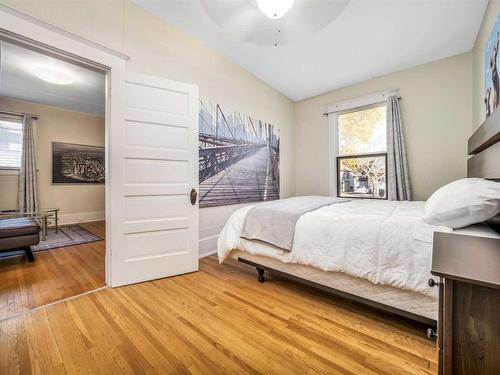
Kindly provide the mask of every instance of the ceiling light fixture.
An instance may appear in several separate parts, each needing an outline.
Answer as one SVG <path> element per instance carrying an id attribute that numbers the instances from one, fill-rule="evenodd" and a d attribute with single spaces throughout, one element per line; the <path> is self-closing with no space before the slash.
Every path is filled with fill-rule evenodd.
<path id="1" fill-rule="evenodd" d="M 47 82 L 58 85 L 66 85 L 73 84 L 74 80 L 73 76 L 69 73 L 57 67 L 47 66 L 43 66 L 39 65 L 41 66 L 36 66 L 32 69 L 37 77 Z"/>
<path id="2" fill-rule="evenodd" d="M 276 45 L 290 45 L 294 43 L 304 43 L 335 20 L 347 7 L 349 0 L 198 0 L 207 16 L 218 29 L 223 37 L 233 41 L 265 46 Z M 203 28 L 198 29 L 202 33 Z"/>
<path id="3" fill-rule="evenodd" d="M 295 1 L 296 0 L 256 0 L 258 6 L 261 12 L 268 17 L 272 19 L 278 19 L 284 16 L 292 7 Z"/>

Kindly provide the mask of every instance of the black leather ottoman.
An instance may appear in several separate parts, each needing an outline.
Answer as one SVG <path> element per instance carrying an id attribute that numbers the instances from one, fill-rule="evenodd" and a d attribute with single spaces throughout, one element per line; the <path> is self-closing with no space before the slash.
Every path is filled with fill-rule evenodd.
<path id="1" fill-rule="evenodd" d="M 16 250 L 24 250 L 27 258 L 29 262 L 34 262 L 35 260 L 32 252 L 30 246 L 35 245 L 39 243 L 39 232 L 40 228 L 37 222 L 32 218 L 24 217 L 22 218 L 0 219 L 0 252 Z"/>

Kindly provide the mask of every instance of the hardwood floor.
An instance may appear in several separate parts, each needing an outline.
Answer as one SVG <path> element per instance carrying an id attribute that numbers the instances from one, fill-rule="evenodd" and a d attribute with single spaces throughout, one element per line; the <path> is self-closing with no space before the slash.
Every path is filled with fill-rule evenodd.
<path id="1" fill-rule="evenodd" d="M 315 290 L 269 275 L 265 284 L 257 283 L 255 269 L 233 261 L 220 265 L 213 256 L 201 260 L 199 272 L 114 289 L 108 288 L 0 322 L 0 374 L 29 373 L 83 373 L 102 374 L 125 373 L 234 374 L 436 374 L 437 358 L 435 344 L 424 337 L 424 328 L 327 295 Z"/>
<path id="2" fill-rule="evenodd" d="M 35 263 L 27 263 L 25 256 L 4 259 L 0 259 L 0 320 L 25 312 L 33 308 L 41 306 L 66 298 L 99 288 L 105 285 L 104 261 L 105 253 L 105 241 L 100 241 L 44 251 L 39 251 L 34 253 L 36 259 Z M 104 221 L 80 224 L 85 229 L 104 238 L 105 232 Z"/>
<path id="3" fill-rule="evenodd" d="M 106 235 L 105 229 L 105 221 L 93 221 L 95 222 L 80 223 L 79 225 L 88 231 L 104 239 L 105 239 Z"/>

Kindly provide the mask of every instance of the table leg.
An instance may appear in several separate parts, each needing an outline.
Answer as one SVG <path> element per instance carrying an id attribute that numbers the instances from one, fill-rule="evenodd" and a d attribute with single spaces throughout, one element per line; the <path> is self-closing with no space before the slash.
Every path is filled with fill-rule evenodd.
<path id="1" fill-rule="evenodd" d="M 43 241 L 45 241 L 47 236 L 47 218 L 46 216 L 42 218 L 42 237 Z"/>
<path id="2" fill-rule="evenodd" d="M 55 232 L 57 235 L 58 231 L 58 212 L 56 209 L 55 214 Z"/>

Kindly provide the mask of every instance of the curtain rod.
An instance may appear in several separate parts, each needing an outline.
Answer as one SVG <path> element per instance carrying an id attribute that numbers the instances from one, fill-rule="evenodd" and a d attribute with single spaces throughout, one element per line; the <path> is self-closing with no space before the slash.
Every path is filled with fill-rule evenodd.
<path id="1" fill-rule="evenodd" d="M 35 114 L 25 113 L 10 111 L 8 111 L 0 110 L 0 113 L 12 115 L 21 116 L 28 115 L 38 120 L 39 116 Z"/>
<path id="2" fill-rule="evenodd" d="M 343 112 L 341 111 L 333 111 L 329 112 L 324 112 L 323 115 L 324 116 L 328 117 L 331 113 L 332 114 L 340 112 Z M 397 96 L 398 101 L 399 100 L 402 100 L 402 97 L 401 96 Z M 351 110 L 355 110 L 357 108 L 355 107 L 353 108 L 351 108 Z M 359 106 L 361 107 L 356 107 L 358 108 L 367 107 L 365 106 Z M 384 102 L 385 101 L 381 101 L 380 103 Z M 348 111 L 350 110 L 345 110 Z M 376 104 L 375 102 L 374 104 Z"/>

